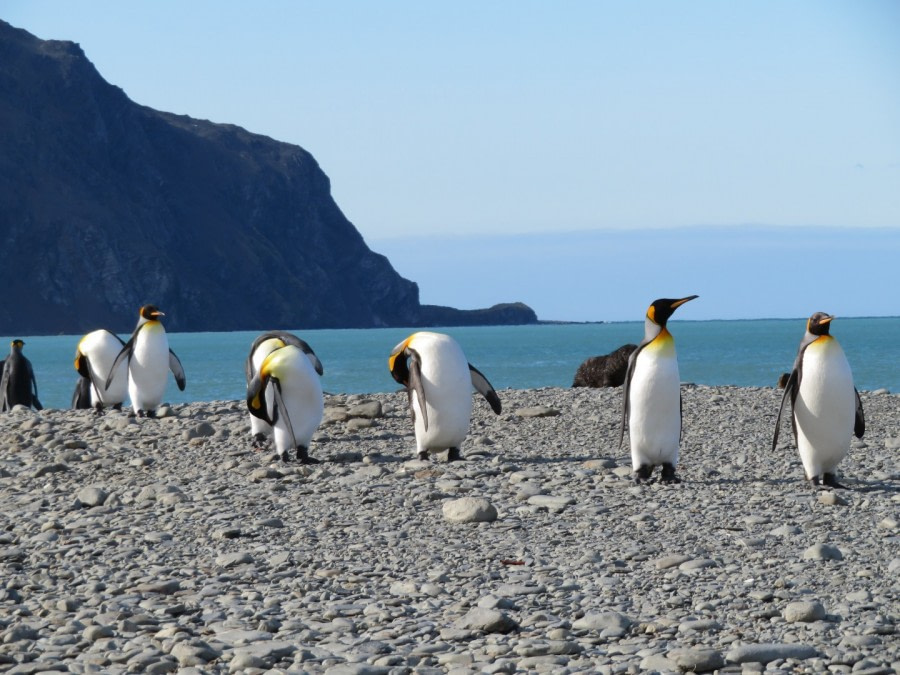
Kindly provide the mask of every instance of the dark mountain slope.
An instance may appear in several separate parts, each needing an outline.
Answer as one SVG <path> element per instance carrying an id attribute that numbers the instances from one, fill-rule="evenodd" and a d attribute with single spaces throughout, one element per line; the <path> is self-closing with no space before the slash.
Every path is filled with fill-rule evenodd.
<path id="1" fill-rule="evenodd" d="M 329 180 L 306 150 L 235 127 L 161 112 L 131 102 L 122 90 L 105 82 L 75 43 L 43 40 L 0 21 L 0 281 L 5 293 L 0 308 L 0 334 L 76 333 L 102 326 L 121 331 L 131 330 L 140 305 L 151 301 L 166 311 L 169 330 L 203 330 L 430 325 L 437 319 L 456 318 L 455 324 L 472 323 L 472 314 L 419 305 L 417 285 L 399 276 L 385 257 L 371 251 L 331 197 Z M 480 310 L 476 323 L 530 323 L 537 319 L 528 307 L 506 308 L 502 311 Z"/>

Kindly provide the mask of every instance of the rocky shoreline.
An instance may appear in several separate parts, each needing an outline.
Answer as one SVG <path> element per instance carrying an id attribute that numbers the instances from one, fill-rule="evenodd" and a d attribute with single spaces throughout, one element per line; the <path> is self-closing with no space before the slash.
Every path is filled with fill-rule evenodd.
<path id="1" fill-rule="evenodd" d="M 462 463 L 418 462 L 404 394 L 327 397 L 326 418 L 309 452 L 321 465 L 277 464 L 274 452 L 253 452 L 244 402 L 195 403 L 162 409 L 159 420 L 137 420 L 122 413 L 17 409 L 0 417 L 0 672 L 294 673 L 651 672 L 819 672 L 888 673 L 900 670 L 900 397 L 883 392 L 863 393 L 868 431 L 839 469 L 848 491 L 813 491 L 806 483 L 787 428 L 775 453 L 769 448 L 781 393 L 775 389 L 685 386 L 681 485 L 634 485 L 627 450 L 617 448 L 621 390 L 574 389 L 502 390 L 500 417 L 479 398 Z"/>

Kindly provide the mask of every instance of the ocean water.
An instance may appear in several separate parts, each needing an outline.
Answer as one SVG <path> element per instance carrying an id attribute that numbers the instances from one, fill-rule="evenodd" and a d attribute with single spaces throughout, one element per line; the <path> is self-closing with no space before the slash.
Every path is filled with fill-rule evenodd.
<path id="1" fill-rule="evenodd" d="M 452 335 L 460 342 L 470 362 L 482 371 L 497 390 L 509 388 L 570 387 L 578 365 L 587 357 L 607 353 L 628 342 L 638 343 L 643 335 L 643 322 L 499 327 L 434 328 Z M 781 373 L 790 370 L 805 328 L 805 319 L 724 321 L 675 321 L 668 323 L 676 342 L 682 382 L 712 385 L 773 386 Z M 395 391 L 398 387 L 387 370 L 387 358 L 392 348 L 414 329 L 294 330 L 312 346 L 324 365 L 323 388 L 329 393 L 374 393 Z M 166 400 L 171 403 L 244 399 L 244 364 L 250 343 L 262 331 L 206 333 L 169 333 L 169 342 L 185 368 L 187 383 L 186 391 L 179 392 L 170 374 Z M 845 349 L 859 390 L 887 389 L 900 393 L 900 317 L 835 319 L 831 331 Z M 26 341 L 25 352 L 35 368 L 40 397 L 45 407 L 68 408 L 78 376 L 73 367 L 75 349 L 81 336 L 8 336 L 3 345 L 18 337 Z"/>

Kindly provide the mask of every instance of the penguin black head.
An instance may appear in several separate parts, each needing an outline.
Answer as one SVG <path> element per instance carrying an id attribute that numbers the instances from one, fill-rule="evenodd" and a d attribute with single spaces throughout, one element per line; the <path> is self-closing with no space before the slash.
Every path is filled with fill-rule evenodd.
<path id="1" fill-rule="evenodd" d="M 20 349 L 25 345 L 24 341 L 20 339 L 15 339 L 10 343 L 11 347 L 15 348 Z"/>
<path id="2" fill-rule="evenodd" d="M 647 311 L 647 318 L 660 327 L 665 327 L 667 320 L 671 317 L 675 310 L 683 304 L 700 296 L 693 295 L 679 299 L 656 299 L 650 306 Z"/>
<path id="3" fill-rule="evenodd" d="M 807 331 L 811 334 L 817 336 L 825 336 L 829 335 L 830 323 L 835 317 L 823 312 L 815 312 L 809 319 L 807 325 Z"/>
<path id="4" fill-rule="evenodd" d="M 164 315 L 155 305 L 143 305 L 140 310 L 140 317 L 148 321 L 155 320 Z"/>

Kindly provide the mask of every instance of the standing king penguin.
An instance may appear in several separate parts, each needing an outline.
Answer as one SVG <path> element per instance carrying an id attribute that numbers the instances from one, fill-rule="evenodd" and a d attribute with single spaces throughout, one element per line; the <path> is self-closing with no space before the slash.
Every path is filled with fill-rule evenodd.
<path id="1" fill-rule="evenodd" d="M 127 358 L 128 370 L 128 391 L 132 406 L 138 417 L 155 417 L 155 411 L 162 401 L 165 390 L 168 372 L 172 371 L 179 389 L 183 391 L 186 385 L 185 374 L 179 359 L 169 347 L 166 333 L 159 318 L 165 315 L 155 305 L 146 305 L 141 307 L 136 328 L 115 359 L 106 378 L 105 387 L 109 389 L 122 361 Z"/>
<path id="2" fill-rule="evenodd" d="M 677 308 L 699 296 L 693 295 L 679 299 L 658 299 L 651 304 L 646 313 L 644 338 L 629 358 L 625 382 L 619 445 L 621 446 L 627 425 L 629 432 L 631 455 L 635 481 L 640 483 L 649 480 L 656 466 L 661 466 L 661 483 L 680 483 L 675 473 L 678 461 L 682 421 L 680 379 L 674 341 L 666 326 L 668 320 Z"/>
<path id="3" fill-rule="evenodd" d="M 852 434 L 861 439 L 865 430 L 863 407 L 858 392 L 854 386 L 850 366 L 840 345 L 829 333 L 831 323 L 834 317 L 820 311 L 810 316 L 792 371 L 786 384 L 776 423 L 772 447 L 774 452 L 778 441 L 781 418 L 786 402 L 790 398 L 792 409 L 792 428 L 807 480 L 817 487 L 821 485 L 837 488 L 846 488 L 836 481 L 835 469 L 848 452 Z"/>
<path id="4" fill-rule="evenodd" d="M 426 460 L 430 451 L 448 450 L 447 461 L 461 460 L 460 447 L 468 432 L 472 410 L 472 386 L 486 399 L 495 413 L 500 415 L 501 403 L 495 391 L 484 375 L 468 362 L 459 344 L 448 335 L 430 332 L 416 332 L 392 349 L 388 362 L 389 369 L 394 380 L 406 387 L 415 431 L 418 459 Z"/>
<path id="5" fill-rule="evenodd" d="M 289 344 L 299 348 L 306 355 L 317 374 L 321 376 L 324 372 L 322 364 L 308 343 L 291 333 L 283 331 L 269 331 L 258 336 L 251 345 L 250 351 L 245 363 L 245 374 L 248 387 L 255 376 L 259 371 L 266 357 L 274 351 Z M 267 440 L 273 433 L 272 426 L 265 420 L 251 412 L 250 416 L 251 428 L 251 435 L 254 448 L 262 448 Z M 267 400 L 267 406 L 271 407 L 273 399 Z M 273 396 L 273 390 L 268 390 L 267 396 Z"/>
<path id="6" fill-rule="evenodd" d="M 16 339 L 11 342 L 10 354 L 4 361 L 0 362 L 0 396 L 2 400 L 0 407 L 3 411 L 11 410 L 13 406 L 19 404 L 29 407 L 33 407 L 37 410 L 42 410 L 42 406 L 39 400 L 36 380 L 31 362 L 22 354 L 22 348 L 25 343 L 21 339 Z"/>
<path id="7" fill-rule="evenodd" d="M 118 370 L 113 374 L 110 386 L 105 386 L 111 368 L 125 344 L 116 334 L 104 329 L 99 329 L 86 334 L 78 343 L 74 365 L 75 369 L 81 376 L 73 400 L 73 408 L 94 408 L 99 415 L 105 406 L 111 406 L 120 410 L 127 394 L 128 378 L 127 366 L 123 360 L 119 361 Z"/>
<path id="8" fill-rule="evenodd" d="M 309 444 L 322 419 L 324 411 L 324 398 L 319 376 L 310 358 L 301 348 L 291 343 L 270 352 L 262 362 L 257 373 L 252 378 L 247 388 L 247 403 L 250 413 L 271 425 L 277 453 L 284 462 L 290 461 L 289 450 L 296 449 L 298 461 L 305 464 L 319 463 L 308 455 Z"/>

